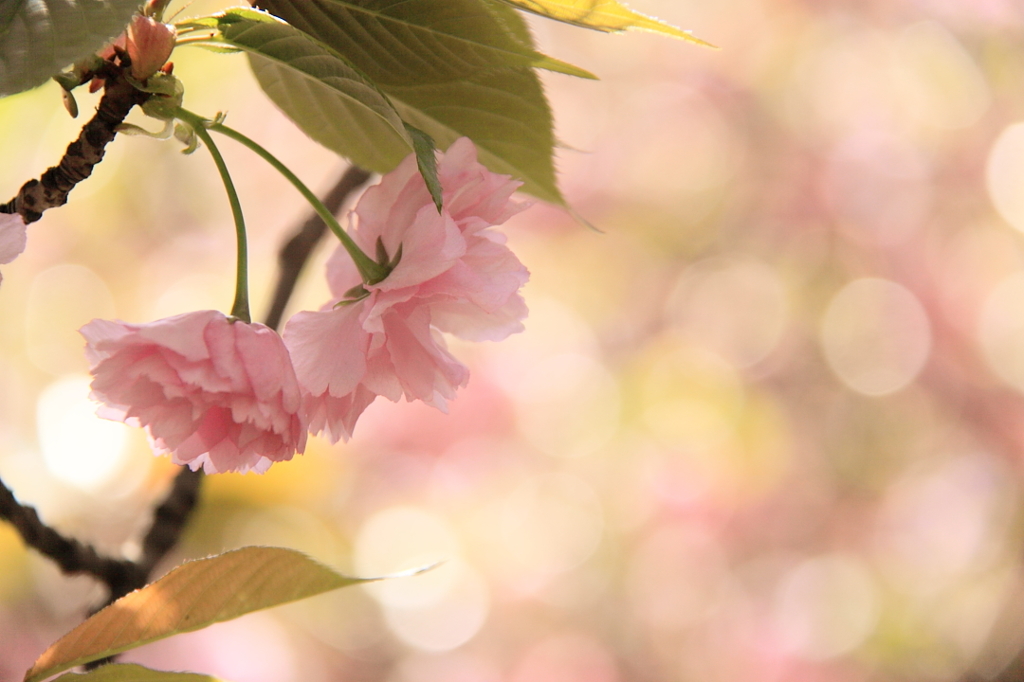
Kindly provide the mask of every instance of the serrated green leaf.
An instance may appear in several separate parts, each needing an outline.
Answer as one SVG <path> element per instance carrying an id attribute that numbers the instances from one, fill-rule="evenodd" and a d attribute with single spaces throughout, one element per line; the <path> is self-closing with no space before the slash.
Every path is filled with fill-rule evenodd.
<path id="1" fill-rule="evenodd" d="M 63 68 L 97 51 L 124 29 L 133 14 L 142 5 L 142 0 L 0 0 L 0 98 L 39 86 Z"/>
<path id="2" fill-rule="evenodd" d="M 440 213 L 443 207 L 443 190 L 437 172 L 436 146 L 434 141 L 429 135 L 413 126 L 406 124 L 406 128 L 413 140 L 417 162 L 417 166 L 438 211 Z"/>
<path id="3" fill-rule="evenodd" d="M 455 77 L 455 71 L 448 70 L 449 80 L 438 80 L 438 68 L 431 67 L 422 78 L 415 75 L 421 64 L 434 64 L 435 57 L 408 59 L 398 66 L 381 55 L 381 40 L 360 31 L 345 32 L 350 23 L 335 23 L 322 15 L 309 16 L 313 0 L 261 0 L 260 5 L 342 54 L 361 72 L 372 73 L 404 121 L 430 135 L 442 150 L 460 136 L 470 136 L 480 151 L 480 161 L 496 172 L 509 174 L 524 181 L 523 190 L 549 202 L 565 205 L 556 184 L 553 157 L 554 140 L 552 115 L 537 75 L 531 68 L 496 65 Z M 520 49 L 533 50 L 532 40 L 521 17 L 514 10 L 482 0 L 465 1 L 454 4 L 476 7 L 470 17 L 478 17 L 482 8 L 505 33 L 509 41 L 520 44 Z M 376 172 L 388 172 L 409 152 L 395 157 L 386 145 L 372 158 L 356 158 L 349 152 L 351 135 L 341 128 L 333 143 L 325 141 L 327 135 L 310 135 L 337 152 Z M 275 102 L 298 122 L 293 103 L 282 99 L 277 92 L 289 89 L 281 74 L 268 74 L 266 68 L 252 60 L 257 79 Z M 363 6 L 392 6 L 398 4 L 391 0 L 363 0 Z M 415 55 L 428 49 L 417 45 Z M 335 0 L 316 0 L 321 4 Z"/>
<path id="4" fill-rule="evenodd" d="M 546 56 L 509 34 L 487 4 L 476 0 L 286 0 L 297 12 L 281 14 L 281 3 L 276 0 L 258 0 L 255 4 L 286 20 L 297 28 L 317 36 L 342 54 L 365 53 L 367 59 L 359 61 L 365 74 L 380 85 L 407 85 L 443 82 L 471 75 L 483 69 L 506 67 L 536 67 L 585 78 L 596 78 L 587 71 Z"/>
<path id="5" fill-rule="evenodd" d="M 86 673 L 67 673 L 57 678 L 52 682 L 223 682 L 219 678 L 197 673 L 161 671 L 153 670 L 137 664 L 107 664 Z"/>
<path id="6" fill-rule="evenodd" d="M 632 10 L 616 0 L 497 0 L 533 13 L 563 22 L 604 32 L 617 32 L 632 29 L 649 31 L 685 40 L 697 44 L 709 47 L 716 47 L 694 36 L 689 32 L 657 19 Z"/>
<path id="7" fill-rule="evenodd" d="M 390 169 L 413 150 L 413 144 L 402 120 L 387 96 L 383 93 L 343 56 L 314 38 L 262 11 L 247 9 L 233 9 L 216 15 L 191 21 L 189 25 L 216 28 L 221 33 L 214 44 L 245 50 L 260 84 L 274 102 L 313 139 L 371 170 Z"/>
<path id="8" fill-rule="evenodd" d="M 184 563 L 150 585 L 124 596 L 86 620 L 52 645 L 39 657 L 25 676 L 25 682 L 36 682 L 79 665 L 123 652 L 176 634 L 193 631 L 255 611 L 294 601 L 365 581 L 344 576 L 297 551 L 274 547 L 247 547 L 214 556 Z"/>
<path id="9" fill-rule="evenodd" d="M 480 161 L 493 171 L 510 175 L 524 181 L 523 190 L 551 203 L 565 205 L 557 186 L 553 158 L 554 138 L 552 128 L 552 114 L 536 74 L 528 69 L 508 69 L 496 72 L 485 72 L 475 77 L 447 84 L 416 88 L 391 88 L 388 93 L 403 119 L 431 135 L 439 148 L 445 149 L 459 137 L 466 136 L 473 140 L 479 151 Z"/>

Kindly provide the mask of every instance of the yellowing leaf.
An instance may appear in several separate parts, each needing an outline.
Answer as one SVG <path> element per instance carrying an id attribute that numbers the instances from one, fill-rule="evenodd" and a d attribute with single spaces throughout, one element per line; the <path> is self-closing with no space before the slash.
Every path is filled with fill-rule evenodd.
<path id="1" fill-rule="evenodd" d="M 297 551 L 273 547 L 246 547 L 218 555 L 184 563 L 153 583 L 123 597 L 92 616 L 49 647 L 36 661 L 25 677 L 25 682 L 36 682 L 79 665 L 115 654 L 177 634 L 196 630 L 252 612 L 366 581 L 344 576 Z"/>
<path id="2" fill-rule="evenodd" d="M 67 673 L 57 678 L 52 682 L 221 682 L 218 678 L 196 673 L 160 671 L 150 669 L 140 665 L 132 664 L 108 664 L 85 673 Z"/>
<path id="3" fill-rule="evenodd" d="M 549 18 L 579 26 L 605 32 L 617 32 L 631 29 L 644 30 L 678 38 L 708 47 L 716 47 L 685 31 L 660 20 L 634 11 L 616 0 L 499 0 L 517 7 Z"/>

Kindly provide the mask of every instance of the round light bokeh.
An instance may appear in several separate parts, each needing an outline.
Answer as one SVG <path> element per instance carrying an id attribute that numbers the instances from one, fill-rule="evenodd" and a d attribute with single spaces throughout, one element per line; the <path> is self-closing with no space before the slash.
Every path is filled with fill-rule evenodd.
<path id="1" fill-rule="evenodd" d="M 895 98 L 909 117 L 926 129 L 951 130 L 965 128 L 974 124 L 990 106 L 992 99 L 984 74 L 967 50 L 941 23 L 934 21 L 922 21 L 903 30 L 896 42 L 891 73 Z"/>
<path id="2" fill-rule="evenodd" d="M 37 404 L 37 428 L 40 447 L 47 468 L 55 478 L 85 491 L 95 491 L 117 478 L 126 460 L 127 426 L 97 417 L 95 403 L 88 399 L 90 378 L 83 375 L 70 375 L 51 383 L 40 395 Z"/>
<path id="3" fill-rule="evenodd" d="M 778 633 L 787 649 L 801 656 L 812 659 L 829 659 L 846 653 L 863 643 L 874 630 L 879 615 L 878 594 L 874 581 L 861 560 L 852 555 L 837 553 L 808 559 L 797 566 L 784 577 L 776 594 L 774 618 Z"/>
<path id="4" fill-rule="evenodd" d="M 366 589 L 384 604 L 399 607 L 412 607 L 429 605 L 441 599 L 458 578 L 458 572 L 445 565 L 459 558 L 461 554 L 460 544 L 454 532 L 445 520 L 424 510 L 408 505 L 382 510 L 368 519 L 359 530 L 354 546 L 354 565 L 359 577 L 378 577 L 441 564 L 433 569 L 417 575 L 367 584 Z"/>
<path id="5" fill-rule="evenodd" d="M 116 316 L 114 299 L 105 281 L 89 268 L 74 264 L 60 264 L 38 273 L 32 280 L 25 317 L 25 341 L 28 358 L 36 367 L 55 376 L 85 371 L 88 365 L 82 351 L 83 340 L 77 329 L 94 318 L 112 318 Z"/>
<path id="6" fill-rule="evenodd" d="M 545 453 L 555 456 L 579 456 L 593 453 L 606 444 L 614 435 L 619 425 L 620 397 L 616 379 L 601 363 L 585 355 L 574 353 L 566 353 L 541 360 L 526 373 L 514 392 L 520 427 L 529 442 Z"/>
<path id="7" fill-rule="evenodd" d="M 927 314 L 915 295 L 903 286 L 888 280 L 876 278 L 864 278 L 850 283 L 834 296 L 822 320 L 821 329 L 821 342 L 830 367 L 843 383 L 852 390 L 870 396 L 880 396 L 893 393 L 907 386 L 918 375 L 929 355 L 931 344 L 931 330 Z"/>
<path id="8" fill-rule="evenodd" d="M 603 534 L 604 518 L 600 501 L 593 489 L 584 481 L 568 474 L 548 474 L 526 481 L 506 499 L 501 529 L 509 561 L 525 573 L 534 576 L 547 576 L 565 572 L 578 566 L 593 554 Z"/>
<path id="9" fill-rule="evenodd" d="M 1024 184 L 1024 123 L 1016 123 L 1004 129 L 989 152 L 986 169 L 986 184 L 989 195 L 997 211 L 1007 222 L 1018 230 L 1024 231 L 1024 192 L 1019 191 Z"/>
<path id="10" fill-rule="evenodd" d="M 438 567 L 433 571 L 449 573 L 448 589 L 430 601 L 407 606 L 384 603 L 385 619 L 391 631 L 405 643 L 425 651 L 438 652 L 447 651 L 457 648 L 475 636 L 486 620 L 490 605 L 490 596 L 486 582 L 479 572 L 461 560 L 454 560 Z"/>
<path id="11" fill-rule="evenodd" d="M 670 295 L 666 308 L 667 317 L 688 335 L 738 368 L 750 367 L 765 358 L 777 345 L 785 328 L 788 304 L 782 283 L 775 271 L 763 263 L 751 259 L 715 260 L 695 264 L 685 272 Z"/>

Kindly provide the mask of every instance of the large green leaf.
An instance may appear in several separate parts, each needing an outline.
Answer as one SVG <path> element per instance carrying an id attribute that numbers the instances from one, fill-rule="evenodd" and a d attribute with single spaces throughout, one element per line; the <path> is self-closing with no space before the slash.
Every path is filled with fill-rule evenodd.
<path id="1" fill-rule="evenodd" d="M 481 162 L 493 171 L 510 175 L 524 181 L 523 190 L 552 203 L 565 204 L 557 187 L 553 158 L 554 138 L 552 128 L 552 114 L 536 74 L 528 69 L 509 69 L 495 72 L 485 72 L 475 77 L 449 83 L 423 87 L 391 88 L 389 94 L 404 119 L 432 136 L 439 148 L 444 149 L 460 136 L 467 136 L 478 146 Z"/>
<path id="2" fill-rule="evenodd" d="M 36 682 L 79 665 L 125 651 L 176 634 L 193 631 L 255 611 L 286 603 L 365 581 L 344 576 L 294 550 L 272 547 L 246 547 L 219 555 L 182 564 L 155 582 L 123 597 L 92 616 L 49 647 L 36 661 L 25 677 L 25 682 Z"/>
<path id="3" fill-rule="evenodd" d="M 541 54 L 509 33 L 491 6 L 478 0 L 298 0 L 287 0 L 300 14 L 288 13 L 292 18 L 302 17 L 302 22 L 292 21 L 279 12 L 284 9 L 280 0 L 257 0 L 258 6 L 284 18 L 297 27 L 320 38 L 344 55 L 364 54 L 366 58 L 359 60 L 360 67 L 367 76 L 382 86 L 423 84 L 446 81 L 471 75 L 481 70 L 507 66 L 544 68 L 586 78 L 595 78 L 591 73 Z"/>
<path id="4" fill-rule="evenodd" d="M 413 142 L 401 118 L 388 98 L 347 59 L 335 50 L 303 32 L 264 12 L 247 9 L 235 9 L 191 22 L 195 26 L 208 26 L 220 30 L 213 44 L 242 50 L 248 53 L 254 71 L 267 95 L 313 139 L 372 170 L 389 170 L 413 150 Z"/>
<path id="5" fill-rule="evenodd" d="M 17 93 L 40 85 L 64 67 L 95 52 L 124 29 L 133 14 L 142 4 L 142 0 L 0 0 L 0 97 Z"/>
<path id="6" fill-rule="evenodd" d="M 487 31 L 504 31 L 503 45 L 519 45 L 502 52 L 503 57 L 489 66 L 482 58 L 497 55 L 494 49 L 463 50 L 476 61 L 448 67 L 446 72 L 437 62 L 446 58 L 435 35 L 433 41 L 407 42 L 401 63 L 387 57 L 382 50 L 383 38 L 359 28 L 354 18 L 341 21 L 337 15 L 354 14 L 341 0 L 260 0 L 261 6 L 345 56 L 361 72 L 371 74 L 405 121 L 431 136 L 440 148 L 445 148 L 459 136 L 470 136 L 480 149 L 480 160 L 494 171 L 510 174 L 524 181 L 524 190 L 552 203 L 565 204 L 556 184 L 553 157 L 554 142 L 552 115 L 536 73 L 528 66 L 510 66 L 506 55 L 517 52 L 533 52 L 532 40 L 522 18 L 513 9 L 484 0 L 459 0 L 450 4 L 466 12 L 461 41 L 465 42 L 471 28 L 482 24 L 481 16 L 488 15 Z M 294 104 L 278 94 L 287 88 L 280 73 L 270 71 L 256 60 L 251 60 L 256 77 L 274 101 L 301 126 Z M 353 160 L 379 173 L 391 170 L 400 160 L 383 148 L 373 159 Z M 359 5 L 399 11 L 395 0 L 362 0 Z M 330 143 L 308 130 L 312 137 L 345 156 L 350 156 L 343 139 Z M 445 14 L 445 22 L 432 24 L 435 34 L 438 26 L 460 26 L 457 14 Z M 380 21 L 375 25 L 377 32 L 395 28 L 397 24 Z M 493 44 L 497 38 L 482 36 L 475 38 L 477 44 Z M 333 10 L 329 17 L 317 9 L 329 4 Z M 349 138 L 352 133 L 339 127 L 338 134 Z M 431 2 L 438 7 L 446 7 L 445 2 Z M 407 23 L 418 15 L 409 15 Z M 451 44 L 461 44 L 449 37 Z"/>
<path id="7" fill-rule="evenodd" d="M 694 36 L 690 33 L 664 22 L 632 10 L 616 0 L 498 0 L 514 6 L 549 18 L 579 26 L 606 32 L 617 32 L 629 29 L 645 30 L 678 38 L 709 47 L 714 46 Z"/>
<path id="8" fill-rule="evenodd" d="M 153 670 L 137 664 L 108 664 L 85 673 L 67 673 L 57 678 L 52 682 L 222 682 L 217 678 L 199 673 L 161 671 Z"/>

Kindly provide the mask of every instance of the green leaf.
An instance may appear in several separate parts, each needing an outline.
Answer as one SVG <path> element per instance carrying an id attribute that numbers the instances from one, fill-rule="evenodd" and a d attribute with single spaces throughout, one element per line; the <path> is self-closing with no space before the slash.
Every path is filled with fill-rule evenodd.
<path id="1" fill-rule="evenodd" d="M 40 85 L 63 68 L 97 51 L 124 29 L 133 14 L 142 4 L 142 0 L 0 0 L 0 97 L 11 95 Z"/>
<path id="2" fill-rule="evenodd" d="M 546 201 L 561 205 L 565 203 L 557 187 L 553 159 L 554 141 L 552 115 L 536 73 L 528 69 L 509 69 L 495 72 L 485 72 L 475 77 L 450 83 L 423 87 L 391 88 L 388 93 L 403 119 L 431 135 L 439 148 L 445 149 L 460 136 L 468 136 L 478 147 L 480 161 L 494 172 L 507 174 L 524 181 L 523 190 Z"/>
<path id="3" fill-rule="evenodd" d="M 309 0 L 258 0 L 256 4 L 308 33 L 315 35 L 341 53 L 347 55 L 364 54 L 359 63 L 362 72 L 381 85 L 407 85 L 443 82 L 471 75 L 483 69 L 506 67 L 536 67 L 591 79 L 596 78 L 587 71 L 546 56 L 510 34 L 490 5 L 480 0 Z"/>
<path id="4" fill-rule="evenodd" d="M 644 30 L 682 39 L 697 44 L 709 47 L 716 47 L 696 37 L 689 32 L 657 19 L 634 11 L 616 0 L 497 0 L 530 12 L 566 23 L 605 32 L 618 32 L 630 29 Z"/>
<path id="5" fill-rule="evenodd" d="M 79 665 L 125 651 L 177 634 L 196 630 L 252 612 L 366 581 L 344 576 L 295 550 L 272 547 L 246 547 L 219 555 L 184 563 L 156 581 L 123 597 L 92 616 L 49 647 L 36 661 L 25 677 L 25 682 L 36 682 Z"/>
<path id="6" fill-rule="evenodd" d="M 217 28 L 221 34 L 211 44 L 245 51 L 260 84 L 274 102 L 314 140 L 372 170 L 391 169 L 413 150 L 413 143 L 401 118 L 386 95 L 336 50 L 265 12 L 247 9 L 234 9 L 190 22 L 192 26 Z"/>
<path id="7" fill-rule="evenodd" d="M 413 140 L 417 161 L 417 165 L 435 205 L 440 213 L 443 207 L 442 187 L 437 175 L 436 148 L 434 141 L 428 134 L 412 126 L 407 124 L 406 128 Z"/>
<path id="8" fill-rule="evenodd" d="M 52 682 L 222 682 L 219 678 L 197 673 L 161 671 L 154 670 L 135 664 L 107 664 L 86 673 L 67 673 L 57 678 Z"/>
<path id="9" fill-rule="evenodd" d="M 335 0 L 260 0 L 261 6 L 345 56 L 361 72 L 372 75 L 405 122 L 429 134 L 442 150 L 460 136 L 469 136 L 478 146 L 481 161 L 493 171 L 509 174 L 524 181 L 523 190 L 545 200 L 564 206 L 564 201 L 556 185 L 553 157 L 554 142 L 552 114 L 535 71 L 528 66 L 508 66 L 507 60 L 485 66 L 481 59 L 495 51 L 463 49 L 467 56 L 457 64 L 442 65 L 448 54 L 439 48 L 440 41 L 417 42 L 407 41 L 402 61 L 387 57 L 385 38 L 379 33 L 395 26 L 394 22 L 377 22 L 374 33 L 359 29 L 356 20 L 337 21 L 332 15 L 351 11 Z M 518 51 L 533 51 L 532 40 L 522 18 L 514 9 L 483 0 L 460 0 L 450 5 L 467 10 L 465 26 L 474 26 L 483 12 L 492 18 L 488 28 L 505 32 L 505 44 L 519 44 Z M 271 78 L 264 66 L 253 61 L 254 73 L 272 99 L 316 140 L 345 156 L 351 156 L 344 139 L 329 143 L 306 128 L 290 104 L 276 93 L 287 85 Z M 397 158 L 384 148 L 373 158 L 352 159 L 373 171 L 386 172 L 393 169 L 409 150 Z M 387 8 L 396 13 L 404 3 L 393 0 L 362 0 L 361 7 Z M 445 22 L 435 23 L 454 33 L 459 23 L 455 14 L 445 14 Z M 352 132 L 335 125 L 338 137 L 352 137 Z M 332 16 L 326 16 L 316 9 L 331 3 Z M 431 2 L 442 14 L 449 2 Z M 477 43 L 495 42 L 494 38 L 477 37 Z M 419 18 L 425 22 L 429 14 Z"/>

